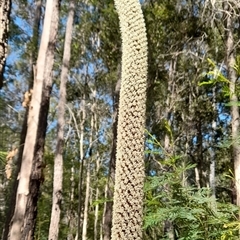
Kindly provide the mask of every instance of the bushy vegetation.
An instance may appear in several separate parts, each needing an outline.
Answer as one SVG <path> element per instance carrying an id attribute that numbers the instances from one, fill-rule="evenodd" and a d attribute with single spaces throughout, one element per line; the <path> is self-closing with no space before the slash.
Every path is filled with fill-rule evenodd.
<path id="1" fill-rule="evenodd" d="M 169 158 L 164 160 L 156 160 L 159 166 L 159 170 L 158 174 L 154 174 L 146 178 L 145 189 L 145 210 L 144 223 L 145 239 L 161 239 L 200 240 L 205 240 L 209 239 L 214 240 L 235 240 L 239 239 L 239 229 L 240 225 L 238 220 L 239 208 L 235 205 L 228 202 L 223 202 L 213 196 L 210 187 L 197 188 L 196 185 L 190 185 L 188 178 L 193 172 L 196 165 L 187 164 L 184 167 L 181 156 L 169 156 Z M 164 151 L 159 143 L 153 138 L 149 143 L 154 146 L 154 151 L 149 150 L 146 152 L 154 154 L 158 159 L 159 152 Z M 166 228 L 170 225 L 170 232 Z M 175 238 L 169 237 L 169 234 L 174 236 Z"/>

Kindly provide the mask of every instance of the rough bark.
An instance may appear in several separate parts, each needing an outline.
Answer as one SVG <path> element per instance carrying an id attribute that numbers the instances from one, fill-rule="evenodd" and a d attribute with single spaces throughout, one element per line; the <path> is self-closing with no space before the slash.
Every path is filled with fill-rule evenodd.
<path id="1" fill-rule="evenodd" d="M 70 1 L 67 23 L 66 28 L 64 47 L 62 69 L 61 76 L 60 93 L 58 105 L 58 126 L 57 145 L 55 154 L 54 165 L 53 185 L 52 208 L 48 239 L 51 240 L 57 240 L 58 238 L 60 217 L 61 211 L 62 192 L 63 170 L 63 160 L 64 138 L 64 129 L 65 121 L 64 114 L 65 116 L 66 93 L 66 87 L 68 74 L 69 70 L 69 66 L 71 55 L 71 48 L 73 25 L 75 5 L 75 0 Z"/>
<path id="2" fill-rule="evenodd" d="M 11 10 L 11 0 L 4 0 L 0 1 L 0 27 L 1 31 L 0 32 L 0 89 L 2 88 L 3 84 L 3 76 L 6 60 L 8 47 L 7 43 L 9 31 L 10 14 Z"/>
<path id="3" fill-rule="evenodd" d="M 233 12 L 229 11 L 229 13 L 227 16 L 226 23 L 226 64 L 228 72 L 228 78 L 230 81 L 230 102 L 232 103 L 231 110 L 231 114 L 232 120 L 231 124 L 232 128 L 232 137 L 233 141 L 232 148 L 233 152 L 234 170 L 235 180 L 236 200 L 236 205 L 240 207 L 240 146 L 238 141 L 239 135 L 240 118 L 239 114 L 238 99 L 236 92 L 236 88 L 237 76 L 236 72 L 233 67 L 235 64 L 235 57 L 236 53 L 233 30 L 234 32 Z M 228 11 L 229 7 L 227 1 L 224 5 L 224 10 Z"/>
<path id="4" fill-rule="evenodd" d="M 47 117 L 49 105 L 49 96 L 51 91 L 52 79 L 52 74 L 54 47 L 58 25 L 59 0 L 50 1 L 48 0 L 46 6 L 46 10 L 42 35 L 37 64 L 37 70 L 34 83 L 32 98 L 29 109 L 27 134 L 24 147 L 21 169 L 18 177 L 19 179 L 19 183 L 17 193 L 15 210 L 10 228 L 9 240 L 15 239 L 13 240 L 33 239 L 36 222 L 37 208 L 37 203 L 40 186 L 43 180 L 43 169 L 44 165 L 43 160 L 43 152 L 47 123 Z"/>
<path id="5" fill-rule="evenodd" d="M 119 102 L 120 84 L 121 86 L 120 70 L 119 72 L 119 78 L 115 88 L 113 99 L 114 99 L 113 103 L 114 111 L 114 116 L 112 130 L 113 138 L 112 143 L 112 147 L 109 166 L 109 173 L 108 180 L 106 188 L 106 197 L 108 200 L 105 204 L 104 210 L 103 225 L 103 239 L 106 240 L 110 240 L 111 236 L 112 220 L 112 215 L 113 201 L 112 203 L 113 195 L 113 189 L 115 176 L 116 156 L 116 152 L 117 134 L 118 114 Z"/>
<path id="6" fill-rule="evenodd" d="M 122 40 L 122 63 L 121 82 L 117 144 L 116 166 L 113 213 L 112 240 L 127 239 L 142 239 L 143 196 L 143 188 L 145 172 L 144 169 L 144 130 L 145 122 L 146 100 L 147 64 L 147 40 L 144 20 L 141 8 L 140 2 L 136 0 L 116 0 L 115 4 L 119 16 Z"/>
<path id="7" fill-rule="evenodd" d="M 20 171 L 23 153 L 24 147 L 27 131 L 28 108 L 26 108 L 26 112 L 25 113 L 20 136 L 20 141 L 19 146 L 18 157 L 16 163 L 16 168 L 14 178 L 14 180 L 11 198 L 11 202 L 10 207 L 7 213 L 7 217 L 5 223 L 5 228 L 3 236 L 3 240 L 6 240 L 8 237 L 9 229 L 9 225 L 14 213 L 14 209 L 16 202 L 16 194 L 18 186 L 18 179 L 17 179 L 19 171 Z M 36 64 L 37 56 L 38 45 L 39 33 L 39 29 L 41 18 L 42 10 L 41 12 L 42 2 L 43 1 L 40 0 L 36 1 L 36 5 L 34 17 L 33 33 L 32 42 L 33 44 L 29 62 L 30 68 L 30 78 L 28 84 L 30 85 L 28 86 L 29 90 L 33 88 L 34 72 L 34 65 Z"/>

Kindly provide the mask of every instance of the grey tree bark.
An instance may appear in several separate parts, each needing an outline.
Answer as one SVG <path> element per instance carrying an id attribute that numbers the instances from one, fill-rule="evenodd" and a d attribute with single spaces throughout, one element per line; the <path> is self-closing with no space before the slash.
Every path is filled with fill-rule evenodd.
<path id="1" fill-rule="evenodd" d="M 239 136 L 240 124 L 240 119 L 238 103 L 238 97 L 236 91 L 237 75 L 235 70 L 233 67 L 235 64 L 235 59 L 236 53 L 234 37 L 234 12 L 229 8 L 231 8 L 228 2 L 224 2 L 224 10 L 228 12 L 226 22 L 226 43 L 225 41 L 226 47 L 226 63 L 228 74 L 228 78 L 230 81 L 230 102 L 232 103 L 231 110 L 231 114 L 232 120 L 231 124 L 232 128 L 232 136 L 233 142 L 232 147 L 233 153 L 234 169 L 235 181 L 236 201 L 236 205 L 240 207 L 240 145 L 238 140 Z"/>
<path id="2" fill-rule="evenodd" d="M 58 106 L 58 130 L 57 143 L 54 162 L 54 169 L 53 186 L 52 205 L 51 218 L 49 230 L 49 234 L 48 239 L 51 240 L 57 240 L 59 233 L 59 226 L 61 211 L 62 192 L 63 170 L 63 162 L 64 140 L 65 111 L 66 97 L 66 85 L 68 76 L 70 60 L 71 56 L 71 47 L 73 27 L 74 16 L 75 6 L 75 1 L 71 0 L 69 6 L 69 10 L 66 28 L 64 48 L 61 76 L 60 91 Z"/>
<path id="3" fill-rule="evenodd" d="M 26 137 L 27 131 L 27 126 L 28 112 L 29 110 L 27 106 L 25 113 L 21 131 L 18 155 L 16 163 L 16 170 L 14 176 L 14 181 L 11 198 L 10 203 L 11 201 L 10 207 L 7 213 L 7 217 L 5 223 L 5 227 L 3 236 L 3 240 L 4 240 L 8 239 L 9 225 L 14 213 L 14 209 L 16 202 L 16 194 L 18 185 L 18 181 L 17 176 L 20 170 L 23 155 L 24 145 Z M 42 5 L 42 1 L 41 0 L 37 0 L 35 4 L 36 5 L 34 17 L 33 31 L 33 35 L 31 40 L 32 42 L 32 51 L 30 56 L 29 63 L 31 71 L 30 78 L 28 81 L 29 86 L 29 90 L 33 88 L 34 74 L 34 65 L 36 64 L 37 58 L 38 47 L 39 37 L 39 30 L 42 12 L 41 9 Z"/>
<path id="4" fill-rule="evenodd" d="M 8 45 L 7 45 L 9 29 L 10 16 L 11 8 L 11 0 L 4 0 L 0 1 L 0 27 L 1 31 L 0 32 L 0 89 L 2 88 L 3 84 L 3 75 L 6 61 Z"/>
<path id="5" fill-rule="evenodd" d="M 28 128 L 24 148 L 21 169 L 18 176 L 19 182 L 16 197 L 15 211 L 11 223 L 8 240 L 21 240 L 25 239 L 29 240 L 34 238 L 34 231 L 36 222 L 37 208 L 37 203 L 40 186 L 43 180 L 43 170 L 44 166 L 43 159 L 43 152 L 47 123 L 47 118 L 49 105 L 49 101 L 52 83 L 52 71 L 54 56 L 55 44 L 58 26 L 59 8 L 59 0 L 54 0 L 52 1 L 48 0 L 46 4 L 46 11 L 44 21 L 43 31 L 41 41 L 37 63 L 37 69 L 35 77 L 32 98 L 29 109 L 28 122 Z"/>
<path id="6" fill-rule="evenodd" d="M 79 174 L 78 193 L 78 217 L 77 230 L 77 234 L 75 239 L 79 239 L 80 240 L 81 236 L 81 225 L 82 203 L 82 191 L 83 179 L 84 161 L 84 128 L 86 120 L 86 100 L 86 95 L 87 94 L 83 93 L 81 101 L 80 112 L 81 119 L 80 120 L 80 129 L 79 140 L 80 150 L 79 148 L 80 156 Z"/>
<path id="7" fill-rule="evenodd" d="M 113 107 L 114 111 L 113 116 L 112 134 L 113 134 L 111 154 L 110 158 L 109 169 L 108 181 L 106 185 L 106 199 L 108 199 L 108 201 L 106 201 L 104 205 L 103 224 L 103 239 L 106 240 L 110 240 L 111 236 L 112 218 L 113 203 L 112 198 L 113 200 L 113 188 L 115 180 L 116 155 L 117 133 L 118 116 L 119 102 L 119 98 L 121 81 L 120 74 L 121 76 L 120 69 L 119 68 L 118 75 L 118 80 L 113 95 Z"/>

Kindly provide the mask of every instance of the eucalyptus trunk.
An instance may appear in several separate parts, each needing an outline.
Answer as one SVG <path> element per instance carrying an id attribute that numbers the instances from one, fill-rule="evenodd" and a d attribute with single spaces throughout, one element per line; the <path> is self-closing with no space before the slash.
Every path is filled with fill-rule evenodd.
<path id="1" fill-rule="evenodd" d="M 20 137 L 20 141 L 18 151 L 18 155 L 16 163 L 16 168 L 14 176 L 14 180 L 12 192 L 10 200 L 11 203 L 7 212 L 7 215 L 5 223 L 5 227 L 3 236 L 3 240 L 4 240 L 8 239 L 9 225 L 14 213 L 14 209 L 16 202 L 16 195 L 18 184 L 18 179 L 17 179 L 19 171 L 20 171 L 23 154 L 25 140 L 26 138 L 27 130 L 28 124 L 27 126 L 28 114 L 28 107 L 27 107 L 24 115 L 24 119 L 22 125 Z M 34 16 L 33 35 L 31 40 L 32 42 L 32 51 L 30 55 L 29 63 L 31 71 L 30 75 L 30 79 L 28 80 L 29 90 L 33 88 L 34 74 L 34 63 L 36 63 L 39 38 L 39 30 L 42 12 L 41 9 L 42 5 L 42 1 L 38 0 L 37 2 L 36 0 L 36 7 L 34 12 Z"/>
<path id="2" fill-rule="evenodd" d="M 62 67 L 61 75 L 60 94 L 58 105 L 58 130 L 57 143 L 54 162 L 54 170 L 53 185 L 52 208 L 48 240 L 57 240 L 59 237 L 59 225 L 61 212 L 62 192 L 63 170 L 63 162 L 64 140 L 65 113 L 66 97 L 66 88 L 67 80 L 69 69 L 71 53 L 71 48 L 73 25 L 74 18 L 75 0 L 70 1 L 69 10 L 66 28 L 64 48 Z"/>
<path id="3" fill-rule="evenodd" d="M 46 11 L 44 21 L 43 31 L 41 41 L 37 63 L 37 70 L 34 78 L 34 82 L 32 98 L 29 109 L 28 120 L 28 128 L 24 147 L 21 167 L 18 178 L 19 178 L 19 182 L 16 197 L 15 211 L 11 223 L 8 239 L 13 240 L 29 240 L 34 238 L 34 232 L 36 223 L 37 209 L 37 204 L 40 186 L 43 181 L 43 170 L 44 166 L 43 157 L 43 152 L 47 123 L 47 119 L 49 104 L 49 100 L 52 83 L 52 71 L 54 55 L 56 37 L 58 25 L 59 5 L 59 1 L 57 0 L 52 1 L 48 0 L 46 4 Z"/>
<path id="4" fill-rule="evenodd" d="M 233 68 L 235 64 L 235 60 L 236 50 L 234 38 L 234 12 L 230 9 L 230 5 L 227 1 L 224 5 L 224 10 L 229 11 L 227 15 L 226 24 L 226 64 L 228 72 L 228 77 L 230 81 L 230 101 L 232 105 L 231 108 L 231 114 L 232 120 L 231 124 L 232 128 L 232 136 L 233 142 L 232 147 L 233 153 L 234 169 L 235 181 L 236 201 L 236 205 L 240 207 L 240 145 L 238 140 L 239 136 L 239 129 L 240 121 L 238 101 L 238 97 L 236 92 L 237 76 L 235 69 Z"/>
<path id="5" fill-rule="evenodd" d="M 209 149 L 210 157 L 210 161 L 209 178 L 209 186 L 211 190 L 213 199 L 216 199 L 216 154 L 213 148 L 211 148 Z M 216 87 L 214 87 L 213 90 L 213 100 L 212 107 L 213 105 L 213 110 L 215 113 L 217 109 L 216 98 Z M 217 123 L 215 117 L 214 118 L 212 122 L 212 131 L 213 129 L 212 137 L 214 140 L 215 136 L 216 129 Z M 215 144 L 216 144 L 215 140 L 214 143 Z"/>
<path id="6" fill-rule="evenodd" d="M 103 225 L 103 239 L 106 240 L 110 240 L 111 236 L 112 219 L 113 201 L 112 203 L 113 195 L 113 187 L 115 180 L 114 181 L 115 177 L 116 157 L 116 152 L 117 134 L 118 114 L 119 102 L 119 98 L 120 88 L 121 82 L 120 73 L 119 71 L 119 76 L 115 89 L 113 99 L 113 105 L 114 111 L 113 116 L 112 135 L 113 133 L 112 142 L 112 146 L 110 159 L 109 168 L 108 181 L 106 187 L 106 198 L 109 200 L 104 203 Z"/>
<path id="7" fill-rule="evenodd" d="M 96 203 L 94 211 L 94 240 L 98 240 L 99 239 L 98 235 L 99 236 L 98 226 L 99 214 L 99 205 L 100 204 Z M 99 154 L 97 154 L 96 165 L 96 176 L 97 176 L 100 168 L 100 159 Z M 98 185 L 96 188 L 95 201 L 97 202 L 99 198 L 100 193 Z M 99 181 L 98 176 L 97 179 L 97 183 L 99 183 Z"/>
<path id="8" fill-rule="evenodd" d="M 86 119 L 86 95 L 84 94 L 82 95 L 81 104 L 81 108 L 80 113 L 81 117 L 80 130 L 79 138 L 80 152 L 79 174 L 78 193 L 78 217 L 77 230 L 77 234 L 75 239 L 80 239 L 81 237 L 81 227 L 82 221 L 81 223 L 82 207 L 82 190 L 83 180 L 84 162 L 84 136 L 85 128 L 84 130 Z"/>
<path id="9" fill-rule="evenodd" d="M 90 191 L 90 159 L 87 159 L 86 168 L 86 186 L 85 197 L 84 206 L 83 221 L 82 236 L 82 240 L 87 240 L 87 238 L 88 216 L 89 203 Z"/>
<path id="10" fill-rule="evenodd" d="M 9 29 L 10 16 L 11 8 L 11 0 L 4 0 L 0 1 L 0 30 L 1 28 L 0 35 L 0 89 L 2 88 L 3 84 L 3 75 L 6 62 L 7 53 L 8 47 L 7 43 L 8 39 Z"/>
<path id="11" fill-rule="evenodd" d="M 113 213 L 112 240 L 126 239 L 142 239 L 143 205 L 143 189 L 145 173 L 144 166 L 144 134 L 146 103 L 147 63 L 147 41 L 145 24 L 139 0 L 114 0 L 119 17 L 122 41 L 122 61 L 121 84 L 118 125 L 117 148 L 114 198 Z"/>

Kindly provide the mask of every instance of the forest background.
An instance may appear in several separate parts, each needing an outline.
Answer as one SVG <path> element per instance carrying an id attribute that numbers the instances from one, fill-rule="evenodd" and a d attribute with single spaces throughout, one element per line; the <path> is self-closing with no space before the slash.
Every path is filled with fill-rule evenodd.
<path id="1" fill-rule="evenodd" d="M 149 54 L 145 161 L 146 175 L 144 206 L 144 239 L 239 239 L 239 222 L 240 188 L 238 184 L 240 175 L 239 124 L 239 87 L 240 65 L 239 45 L 240 3 L 236 0 L 197 1 L 155 0 L 145 0 L 142 4 L 147 30 Z M 62 82 L 61 74 L 64 65 L 67 69 L 66 97 L 64 125 L 63 173 L 59 172 L 62 177 L 61 202 L 58 239 L 110 239 L 112 202 L 112 191 L 114 183 L 117 113 L 120 84 L 121 62 L 121 41 L 118 20 L 113 1 L 103 0 L 87 0 L 83 1 L 61 1 L 57 40 L 54 47 L 53 84 L 51 88 L 51 98 L 47 118 L 48 124 L 46 130 L 44 153 L 43 176 L 38 179 L 40 186 L 34 230 L 35 239 L 48 239 L 51 229 L 51 213 L 53 185 L 53 175 L 58 171 L 54 168 L 58 138 L 58 109 L 60 86 Z M 14 0 L 12 4 L 8 48 L 8 56 L 4 74 L 4 84 L 0 92 L 0 230 L 3 239 L 7 239 L 8 226 L 13 214 L 14 206 L 12 196 L 16 195 L 16 181 L 21 164 L 22 154 L 20 149 L 24 144 L 27 128 L 26 122 L 29 103 L 25 103 L 26 91 L 30 98 L 34 77 L 34 71 L 37 60 L 46 6 L 44 1 Z M 64 55 L 68 21 L 71 11 L 74 12 L 70 45 L 71 55 L 69 64 L 64 64 Z"/>

